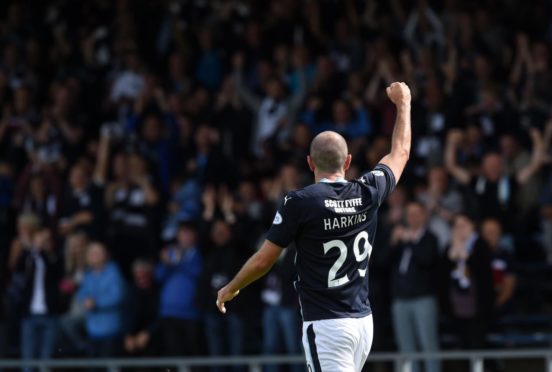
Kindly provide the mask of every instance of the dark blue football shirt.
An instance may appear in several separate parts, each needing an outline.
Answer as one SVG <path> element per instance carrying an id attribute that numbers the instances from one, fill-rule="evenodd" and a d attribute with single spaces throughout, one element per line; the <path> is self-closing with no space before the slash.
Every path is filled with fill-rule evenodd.
<path id="1" fill-rule="evenodd" d="M 277 212 L 272 226 L 267 235 L 268 240 L 281 247 L 286 247 L 292 242 L 296 243 L 297 251 L 295 263 L 297 271 L 296 289 L 298 293 L 304 321 L 341 318 L 356 318 L 365 316 L 371 313 L 368 297 L 368 263 L 376 230 L 378 208 L 395 186 L 395 180 L 392 172 L 386 165 L 378 164 L 374 169 L 356 180 L 347 182 L 320 182 L 288 194 Z"/>

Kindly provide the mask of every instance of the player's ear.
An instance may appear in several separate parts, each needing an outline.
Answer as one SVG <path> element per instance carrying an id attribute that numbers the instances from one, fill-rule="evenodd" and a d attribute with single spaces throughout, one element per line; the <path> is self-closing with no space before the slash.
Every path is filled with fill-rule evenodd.
<path id="1" fill-rule="evenodd" d="M 347 171 L 350 167 L 352 160 L 352 155 L 350 154 L 348 154 L 344 163 L 343 167 L 344 171 Z"/>
<path id="2" fill-rule="evenodd" d="M 315 165 L 310 156 L 311 155 L 307 155 L 307 162 L 309 166 L 309 168 L 313 173 L 315 170 Z"/>

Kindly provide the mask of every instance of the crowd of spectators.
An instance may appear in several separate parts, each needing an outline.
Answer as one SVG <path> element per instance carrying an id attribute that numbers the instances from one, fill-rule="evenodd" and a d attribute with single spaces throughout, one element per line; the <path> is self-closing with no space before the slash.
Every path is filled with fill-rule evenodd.
<path id="1" fill-rule="evenodd" d="M 493 318 L 519 310 L 512 301 L 516 285 L 515 262 L 552 262 L 552 174 L 550 164 L 552 85 L 552 9 L 549 1 L 469 1 L 241 0 L 41 1 L 9 0 L 0 6 L 0 340 L 0 353 L 27 358 L 62 356 L 173 355 L 239 355 L 249 353 L 300 353 L 298 304 L 293 288 L 293 246 L 265 280 L 246 289 L 223 316 L 214 307 L 216 290 L 228 281 L 260 243 L 285 193 L 313 182 L 305 161 L 312 136 L 324 130 L 334 130 L 346 136 L 354 164 L 346 176 L 351 179 L 372 168 L 388 152 L 395 111 L 385 95 L 385 85 L 404 80 L 412 89 L 413 144 L 411 158 L 399 186 L 383 206 L 370 266 L 371 297 L 376 328 L 374 349 L 390 349 L 383 327 L 392 322 L 400 351 L 439 348 L 438 316 L 449 319 L 459 347 L 483 347 L 487 328 Z M 427 361 L 427 371 L 439 371 L 438 363 Z"/>

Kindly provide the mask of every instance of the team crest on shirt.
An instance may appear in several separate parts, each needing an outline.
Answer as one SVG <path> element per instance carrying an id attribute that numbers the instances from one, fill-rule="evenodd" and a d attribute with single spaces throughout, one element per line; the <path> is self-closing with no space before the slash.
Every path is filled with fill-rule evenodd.
<path id="1" fill-rule="evenodd" d="M 283 221 L 283 219 L 280 213 L 278 212 L 276 212 L 275 219 L 274 217 L 273 224 L 276 225 L 281 224 Z"/>

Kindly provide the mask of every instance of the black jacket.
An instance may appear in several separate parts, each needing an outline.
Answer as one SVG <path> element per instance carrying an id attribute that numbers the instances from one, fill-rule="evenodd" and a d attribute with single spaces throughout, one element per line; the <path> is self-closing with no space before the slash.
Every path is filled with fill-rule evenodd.
<path id="1" fill-rule="evenodd" d="M 470 280 L 475 284 L 476 292 L 477 312 L 476 317 L 481 318 L 487 318 L 492 316 L 494 307 L 495 297 L 491 265 L 491 254 L 487 245 L 483 239 L 477 238 L 472 249 L 472 251 L 466 262 L 467 268 L 469 272 Z M 444 276 L 442 282 L 445 287 L 443 287 L 443 305 L 447 306 L 448 310 L 452 310 L 450 301 L 448 295 L 455 284 L 451 277 L 451 272 L 456 268 L 456 263 L 450 260 L 448 254 L 448 249 L 444 257 Z"/>
<path id="2" fill-rule="evenodd" d="M 41 251 L 38 253 L 44 261 L 45 267 L 45 281 L 44 286 L 47 311 L 48 314 L 58 314 L 60 310 L 60 302 L 59 283 L 63 270 L 60 259 L 55 253 Z M 25 249 L 21 254 L 17 261 L 14 275 L 22 275 L 22 295 L 21 310 L 24 315 L 29 315 L 34 286 L 35 272 L 36 263 L 31 250 Z"/>
<path id="3" fill-rule="evenodd" d="M 426 230 L 417 242 L 409 243 L 400 243 L 391 248 L 391 286 L 393 299 L 411 299 L 426 296 L 435 296 L 437 292 L 435 278 L 437 274 L 435 270 L 439 257 L 437 238 L 430 231 Z M 405 266 L 405 272 L 401 272 L 401 263 Z"/>

